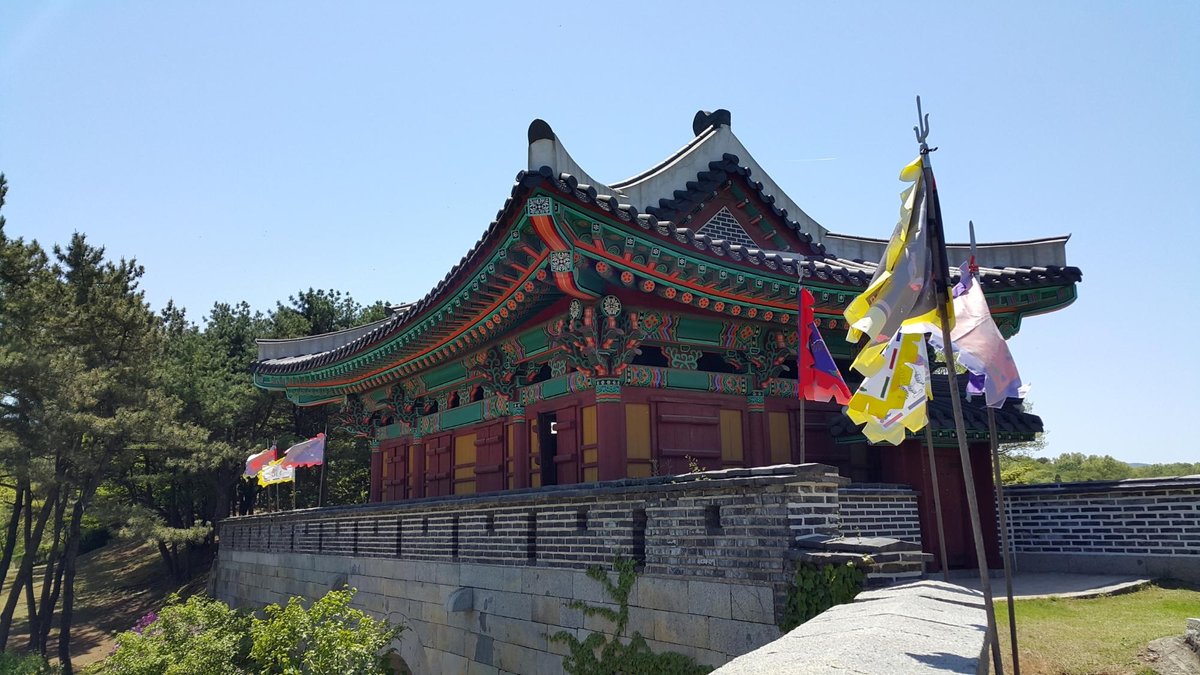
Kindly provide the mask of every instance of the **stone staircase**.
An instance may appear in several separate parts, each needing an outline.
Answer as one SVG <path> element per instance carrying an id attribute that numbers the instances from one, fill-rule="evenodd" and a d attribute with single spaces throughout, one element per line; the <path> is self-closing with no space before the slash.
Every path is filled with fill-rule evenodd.
<path id="1" fill-rule="evenodd" d="M 867 587 L 880 587 L 906 581 L 913 581 L 923 578 L 925 571 L 925 564 L 933 560 L 932 554 L 922 552 L 917 544 L 896 539 L 883 537 L 847 537 L 813 534 L 796 538 L 791 556 L 794 560 L 819 564 L 843 564 L 861 561 L 865 555 L 870 557 L 866 580 Z"/>

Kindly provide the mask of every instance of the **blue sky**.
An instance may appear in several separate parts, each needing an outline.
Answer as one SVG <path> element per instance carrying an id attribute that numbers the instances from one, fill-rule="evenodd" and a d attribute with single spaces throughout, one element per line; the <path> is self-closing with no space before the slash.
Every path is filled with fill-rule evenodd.
<path id="1" fill-rule="evenodd" d="M 134 256 L 148 268 L 144 286 L 155 308 L 173 298 L 199 320 L 214 301 L 245 301 L 264 310 L 303 287 L 338 288 L 363 301 L 419 299 L 469 249 L 502 204 L 525 159 L 525 128 L 534 117 L 547 119 L 576 159 L 602 182 L 625 178 L 665 157 L 691 138 L 690 120 L 697 109 L 729 108 L 737 135 L 778 183 L 813 217 L 834 231 L 885 237 L 897 215 L 898 170 L 915 155 L 913 95 L 922 95 L 931 123 L 939 188 L 951 239 L 965 239 L 967 219 L 975 220 L 981 240 L 1006 240 L 1072 233 L 1067 259 L 1085 271 L 1076 305 L 1027 322 L 1011 345 L 1049 431 L 1049 452 L 1106 453 L 1127 461 L 1200 461 L 1191 426 L 1200 371 L 1188 339 L 1200 330 L 1193 268 L 1200 242 L 1200 4 L 1192 2 L 927 3 L 921 10 L 911 3 L 441 3 L 137 2 L 9 2 L 0 8 L 0 170 L 9 176 L 8 231 L 50 244 L 83 230 L 115 256 Z"/>

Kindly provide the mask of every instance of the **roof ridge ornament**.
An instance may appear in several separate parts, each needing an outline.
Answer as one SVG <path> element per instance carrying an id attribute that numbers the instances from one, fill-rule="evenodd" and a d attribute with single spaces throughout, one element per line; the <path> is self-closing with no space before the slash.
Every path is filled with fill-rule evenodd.
<path id="1" fill-rule="evenodd" d="M 556 136 L 551 127 L 547 122 L 539 118 L 532 120 L 528 128 L 527 135 L 528 143 L 532 145 L 535 142 L 539 140 L 556 140 Z"/>
<path id="2" fill-rule="evenodd" d="M 698 111 L 694 117 L 692 126 L 694 135 L 699 136 L 706 128 L 722 126 L 731 127 L 731 114 L 729 110 L 725 109 L 718 109 L 711 112 L 703 110 Z"/>

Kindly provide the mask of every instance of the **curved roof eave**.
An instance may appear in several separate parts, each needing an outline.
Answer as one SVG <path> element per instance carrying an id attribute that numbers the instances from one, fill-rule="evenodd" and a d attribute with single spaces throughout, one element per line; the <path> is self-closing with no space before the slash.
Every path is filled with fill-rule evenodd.
<path id="1" fill-rule="evenodd" d="M 1067 267 L 1066 245 L 1071 235 L 1065 235 L 1004 242 L 976 243 L 976 260 L 979 265 L 994 268 Z M 841 258 L 856 260 L 880 260 L 888 243 L 888 239 L 883 239 L 829 232 L 826 236 L 826 247 Z M 953 265 L 970 255 L 970 243 L 949 243 L 946 248 Z"/>
<path id="2" fill-rule="evenodd" d="M 529 171 L 535 171 L 546 165 L 556 174 L 567 173 L 592 186 L 601 194 L 609 194 L 645 213 L 659 205 L 659 201 L 695 179 L 697 174 L 708 171 L 710 162 L 721 162 L 728 155 L 734 155 L 762 185 L 762 192 L 773 196 L 777 207 L 785 212 L 785 217 L 797 221 L 802 232 L 810 235 L 813 241 L 820 244 L 828 230 L 804 212 L 761 167 L 732 131 L 729 111 L 719 110 L 712 113 L 699 112 L 693 123 L 694 138 L 662 162 L 630 178 L 610 184 L 604 184 L 590 177 L 570 155 L 547 123 L 537 119 L 530 128 Z"/>

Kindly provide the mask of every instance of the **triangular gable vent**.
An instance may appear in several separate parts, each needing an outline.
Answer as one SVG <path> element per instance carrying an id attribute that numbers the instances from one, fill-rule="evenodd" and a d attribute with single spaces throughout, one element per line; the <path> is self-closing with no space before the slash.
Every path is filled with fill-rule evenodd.
<path id="1" fill-rule="evenodd" d="M 697 232 L 715 239 L 724 239 L 729 243 L 758 248 L 756 244 L 727 207 L 723 207 L 703 226 Z"/>

